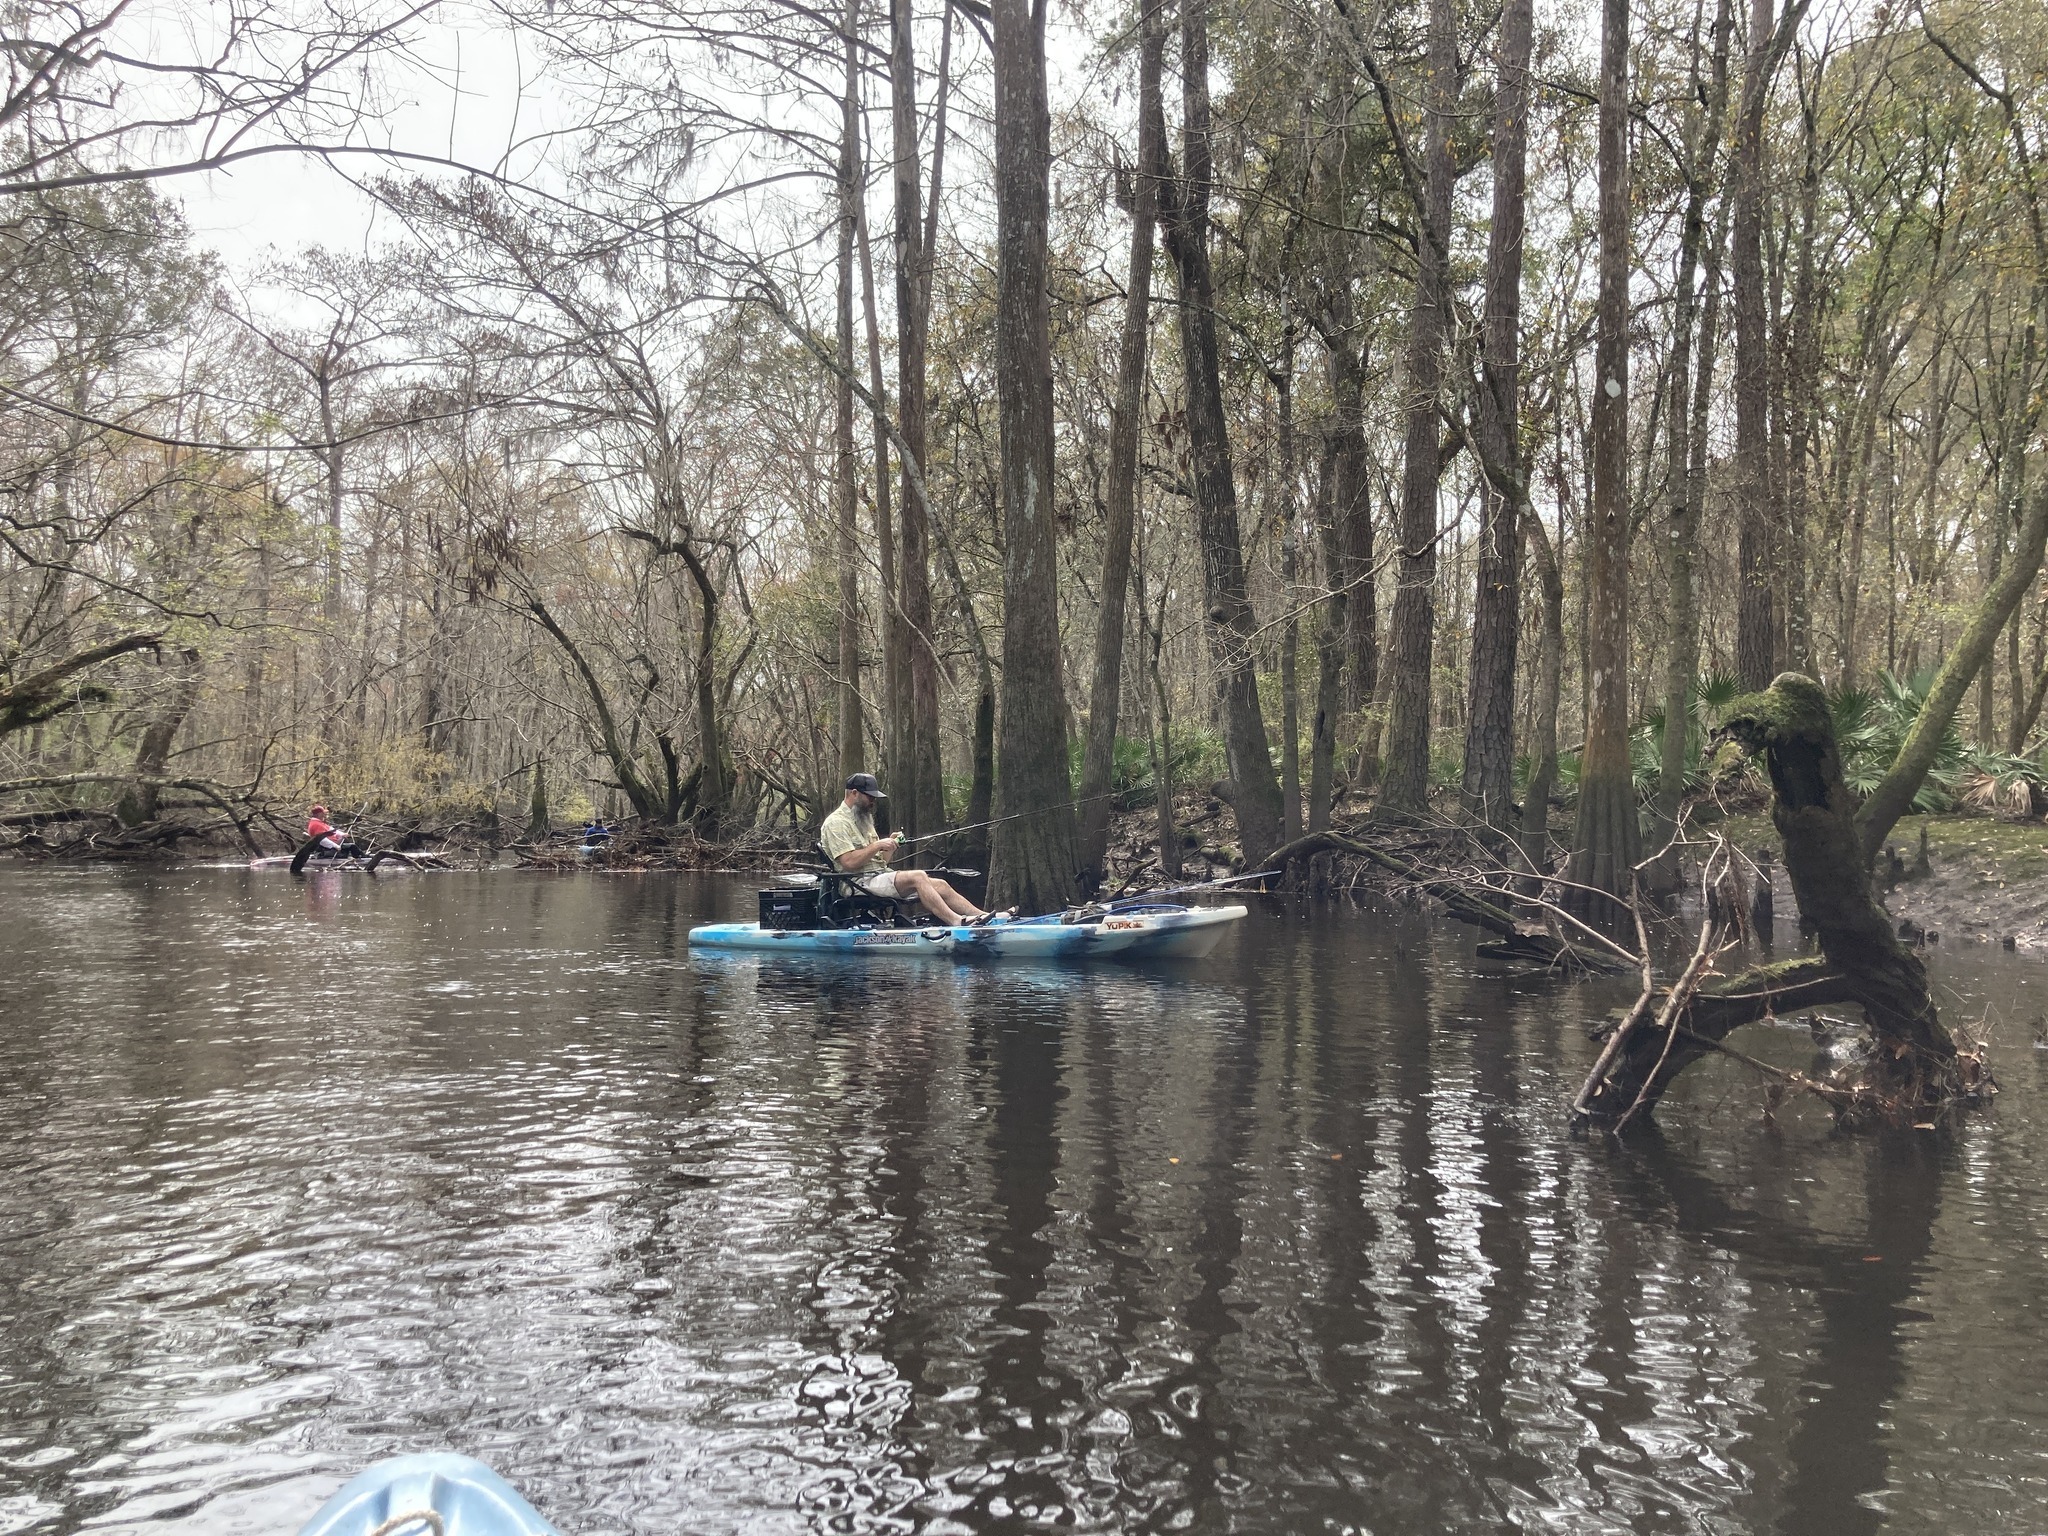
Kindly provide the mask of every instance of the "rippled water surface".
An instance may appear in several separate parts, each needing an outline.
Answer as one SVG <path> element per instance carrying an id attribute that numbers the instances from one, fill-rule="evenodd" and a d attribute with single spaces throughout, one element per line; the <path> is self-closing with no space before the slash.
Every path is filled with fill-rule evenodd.
<path id="1" fill-rule="evenodd" d="M 1791 1112 L 1764 1126 L 1759 1093 L 1734 1062 L 1705 1062 L 1665 1107 L 1663 1137 L 1618 1155 L 1568 1139 L 1562 1109 L 1589 1057 L 1583 1028 L 1613 994 L 1503 975 L 1471 959 L 1467 934 L 1372 914 L 1262 911 L 1210 961 L 1151 969 L 693 958 L 689 923 L 746 910 L 740 881 L 509 874 L 378 877 L 2 870 L 0 896 L 0 1532 L 289 1532 L 356 1468 L 396 1451 L 450 1447 L 491 1461 L 568 1533 L 1086 1531 L 2037 1532 L 2048 1528 L 2048 1054 L 2030 1044 L 2047 970 L 1979 952 L 1942 971 L 1950 1018 L 1997 1023 L 2003 1098 L 1954 1138 L 1844 1139 Z M 1751 1050 L 1811 1066 L 1804 1031 L 1755 1029 Z"/>

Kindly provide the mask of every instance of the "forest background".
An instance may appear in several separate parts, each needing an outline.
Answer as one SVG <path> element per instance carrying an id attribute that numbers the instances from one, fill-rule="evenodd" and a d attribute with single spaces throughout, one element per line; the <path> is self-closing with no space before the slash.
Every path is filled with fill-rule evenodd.
<path id="1" fill-rule="evenodd" d="M 1053 907 L 1101 872 L 1108 805 L 1216 784 L 1248 861 L 1368 800 L 1382 813 L 1460 815 L 1611 890 L 1708 777 L 1703 745 L 1720 709 L 1789 667 L 1824 682 L 1852 787 L 1874 798 L 2032 803 L 2048 674 L 2039 357 L 2048 261 L 2040 185 L 2048 26 L 2033 6 L 1689 4 L 1080 3 L 883 0 L 676 7 L 633 0 L 147 9 L 16 0 L 5 7 L 0 204 L 0 824 L 41 841 L 60 822 L 111 848 L 293 830 L 303 802 L 507 828 L 604 813 L 720 839 L 815 824 L 855 767 L 881 772 L 905 832 L 1010 815 L 992 850 L 999 893 Z M 337 242 L 224 257 L 194 238 L 179 198 L 224 168 L 278 157 L 337 184 Z M 546 103 L 491 161 L 421 129 L 453 27 L 509 36 Z"/>

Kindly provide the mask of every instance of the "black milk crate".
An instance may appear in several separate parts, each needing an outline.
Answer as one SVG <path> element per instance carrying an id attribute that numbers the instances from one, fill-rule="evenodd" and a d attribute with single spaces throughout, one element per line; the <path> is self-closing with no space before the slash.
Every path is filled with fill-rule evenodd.
<path id="1" fill-rule="evenodd" d="M 764 889 L 759 891 L 759 926 L 765 930 L 793 931 L 816 930 L 819 926 L 819 893 L 816 886 Z"/>

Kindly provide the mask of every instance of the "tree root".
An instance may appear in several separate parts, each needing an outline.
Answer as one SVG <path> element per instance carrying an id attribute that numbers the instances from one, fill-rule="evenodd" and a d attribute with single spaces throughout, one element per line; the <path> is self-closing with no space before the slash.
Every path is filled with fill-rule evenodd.
<path id="1" fill-rule="evenodd" d="M 1441 904 L 1452 918 L 1496 936 L 1496 942 L 1480 946 L 1481 955 L 1582 972 L 1614 973 L 1636 958 L 1591 928 L 1585 928 L 1544 902 L 1504 891 L 1477 870 L 1458 875 L 1442 868 L 1433 869 L 1389 850 L 1337 832 L 1317 832 L 1283 845 L 1267 856 L 1266 865 L 1277 872 L 1322 853 L 1339 853 L 1361 858 L 1397 876 Z M 1546 921 L 1519 920 L 1506 902 L 1537 910 Z"/>

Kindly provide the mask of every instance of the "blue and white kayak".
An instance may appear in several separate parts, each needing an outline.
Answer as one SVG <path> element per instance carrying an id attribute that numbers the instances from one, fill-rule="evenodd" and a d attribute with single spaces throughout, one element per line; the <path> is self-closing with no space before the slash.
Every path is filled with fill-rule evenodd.
<path id="1" fill-rule="evenodd" d="M 300 1529 L 299 1536 L 430 1536 L 561 1536 L 507 1483 L 483 1463 L 450 1453 L 404 1455 L 376 1463 L 344 1486 Z"/>
<path id="2" fill-rule="evenodd" d="M 1245 906 L 1198 908 L 1161 904 L 1136 904 L 1112 909 L 1096 920 L 1073 924 L 1056 915 L 977 926 L 901 928 L 790 930 L 765 929 L 756 923 L 708 924 L 689 930 L 692 946 L 789 954 L 1011 959 L 1198 958 L 1213 952 L 1230 926 L 1247 915 Z"/>
<path id="3" fill-rule="evenodd" d="M 1010 953 L 1006 946 L 1018 945 L 1017 953 L 1028 953 L 1026 934 L 1049 926 L 1055 933 L 1071 927 L 1098 929 L 1100 936 L 1095 942 L 1123 958 L 1200 958 L 1214 952 L 1231 926 L 1245 918 L 1248 909 L 1241 905 L 1196 908 L 1174 904 L 1132 902 L 1116 905 L 1097 923 L 1066 925 L 1058 917 L 1044 917 L 1007 925 L 999 930 L 986 928 L 959 930 L 980 939 L 998 934 L 997 953 Z"/>
<path id="4" fill-rule="evenodd" d="M 691 929 L 687 938 L 692 946 L 802 954 L 889 956 L 905 958 L 934 957 L 953 952 L 955 929 L 938 927 L 793 930 L 764 929 L 757 923 L 734 923 L 705 924 Z"/>

